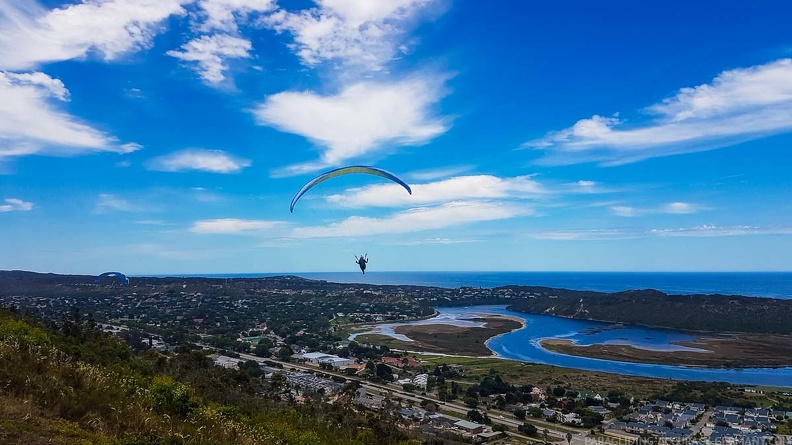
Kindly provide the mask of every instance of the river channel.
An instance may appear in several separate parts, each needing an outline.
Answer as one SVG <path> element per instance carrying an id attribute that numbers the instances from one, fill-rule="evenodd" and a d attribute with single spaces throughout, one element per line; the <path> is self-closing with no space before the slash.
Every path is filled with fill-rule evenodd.
<path id="1" fill-rule="evenodd" d="M 539 342 L 544 339 L 567 339 L 578 345 L 605 344 L 631 345 L 638 348 L 671 351 L 693 349 L 673 344 L 678 341 L 689 341 L 696 338 L 695 334 L 678 331 L 629 326 L 522 313 L 508 310 L 503 306 L 472 306 L 468 307 L 437 307 L 438 316 L 427 320 L 379 325 L 368 333 L 377 333 L 391 336 L 397 339 L 411 341 L 407 337 L 395 333 L 393 328 L 403 325 L 448 324 L 459 326 L 480 326 L 481 323 L 470 320 L 480 314 L 504 315 L 523 320 L 525 327 L 493 338 L 486 343 L 488 347 L 499 358 L 579 369 L 649 377 L 685 380 L 720 381 L 741 384 L 792 386 L 792 367 L 780 368 L 743 368 L 739 369 L 703 368 L 625 362 L 572 356 L 549 351 L 540 346 Z"/>

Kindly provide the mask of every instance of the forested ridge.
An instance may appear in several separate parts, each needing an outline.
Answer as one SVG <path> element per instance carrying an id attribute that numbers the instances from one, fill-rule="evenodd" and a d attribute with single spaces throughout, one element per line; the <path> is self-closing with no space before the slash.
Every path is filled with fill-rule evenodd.
<path id="1" fill-rule="evenodd" d="M 608 293 L 532 287 L 511 286 L 496 289 L 506 289 L 519 294 L 530 294 L 530 298 L 523 298 L 510 305 L 509 309 L 527 313 L 544 314 L 572 318 L 687 330 L 779 334 L 792 334 L 792 300 L 721 295 L 670 295 L 651 289 Z"/>

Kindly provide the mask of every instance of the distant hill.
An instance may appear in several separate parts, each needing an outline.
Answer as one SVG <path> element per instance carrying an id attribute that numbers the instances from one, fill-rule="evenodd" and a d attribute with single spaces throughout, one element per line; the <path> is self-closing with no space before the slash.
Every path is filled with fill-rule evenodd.
<path id="1" fill-rule="evenodd" d="M 605 293 L 589 291 L 577 291 L 540 287 L 509 286 L 496 289 L 525 297 L 510 305 L 509 309 L 525 313 L 544 314 L 571 318 L 689 330 L 725 332 L 792 334 L 792 300 L 725 295 L 669 295 L 653 289 L 633 290 L 614 293 Z"/>
<path id="2" fill-rule="evenodd" d="M 0 271 L 0 295 L 13 295 L 84 299 L 94 296 L 116 295 L 134 292 L 140 295 L 168 292 L 201 292 L 211 296 L 235 291 L 244 297 L 248 291 L 290 290 L 297 291 L 318 291 L 315 298 L 320 302 L 330 301 L 324 296 L 332 292 L 358 292 L 360 301 L 371 301 L 374 297 L 364 292 L 387 292 L 377 298 L 398 302 L 402 311 L 420 306 L 427 310 L 432 306 L 448 306 L 494 304 L 508 304 L 510 309 L 521 312 L 617 323 L 633 324 L 684 330 L 744 333 L 792 334 L 792 300 L 725 295 L 669 295 L 653 289 L 634 290 L 612 293 L 573 290 L 536 286 L 503 286 L 492 289 L 467 287 L 454 289 L 409 285 L 385 285 L 338 283 L 303 278 L 289 275 L 257 278 L 149 277 L 130 277 L 130 287 L 94 285 L 94 276 L 49 274 L 21 271 Z"/>

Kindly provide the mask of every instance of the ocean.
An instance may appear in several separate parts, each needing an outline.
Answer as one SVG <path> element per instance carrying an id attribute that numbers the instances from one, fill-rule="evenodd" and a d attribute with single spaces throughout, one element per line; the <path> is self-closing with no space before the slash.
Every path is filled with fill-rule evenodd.
<path id="1" fill-rule="evenodd" d="M 787 299 L 792 299 L 792 272 L 625 272 L 382 272 L 372 271 L 363 275 L 357 272 L 270 273 L 252 274 L 215 274 L 199 276 L 223 278 L 249 278 L 282 275 L 294 275 L 306 278 L 344 283 L 361 283 L 381 285 L 415 285 L 457 288 L 462 286 L 490 288 L 508 285 L 525 285 L 608 292 L 616 292 L 633 289 L 654 289 L 670 294 L 718 294 Z"/>

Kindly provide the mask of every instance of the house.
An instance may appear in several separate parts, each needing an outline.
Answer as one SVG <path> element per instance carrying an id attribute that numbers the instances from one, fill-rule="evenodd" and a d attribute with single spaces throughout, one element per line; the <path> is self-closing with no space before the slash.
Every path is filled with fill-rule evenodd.
<path id="1" fill-rule="evenodd" d="M 365 388 L 359 388 L 357 391 L 356 396 L 353 398 L 352 403 L 365 407 L 365 408 L 377 411 L 383 407 L 384 403 L 384 397 L 377 395 L 367 394 Z"/>
<path id="2" fill-rule="evenodd" d="M 228 368 L 238 368 L 238 364 L 242 361 L 239 359 L 226 356 L 219 356 L 213 360 L 214 365 L 223 367 Z"/>
<path id="3" fill-rule="evenodd" d="M 402 418 L 409 420 L 413 420 L 422 421 L 426 416 L 426 411 L 419 409 L 402 408 L 399 412 Z"/>
<path id="4" fill-rule="evenodd" d="M 481 434 L 484 430 L 484 425 L 479 424 L 477 423 L 464 420 L 461 420 L 453 424 L 454 426 L 467 432 L 471 434 Z"/>
<path id="5" fill-rule="evenodd" d="M 400 367 L 417 367 L 420 363 L 419 361 L 411 357 L 383 357 L 382 360 L 383 363 L 391 366 Z"/>
<path id="6" fill-rule="evenodd" d="M 504 432 L 496 431 L 492 431 L 488 432 L 484 432 L 477 434 L 474 438 L 474 442 L 486 442 L 500 438 L 506 435 Z"/>
<path id="7" fill-rule="evenodd" d="M 570 413 L 566 414 L 562 414 L 559 420 L 563 423 L 576 425 L 580 425 L 582 424 L 582 420 L 578 414 L 576 413 Z"/>
<path id="8" fill-rule="evenodd" d="M 437 427 L 448 428 L 453 427 L 457 420 L 440 414 L 433 414 L 428 416 L 429 422 L 433 425 Z"/>
<path id="9" fill-rule="evenodd" d="M 426 389 L 428 378 L 428 374 L 418 374 L 412 381 L 412 383 L 420 388 Z"/>
<path id="10" fill-rule="evenodd" d="M 607 418 L 613 412 L 602 406 L 589 406 L 588 409 Z"/>

